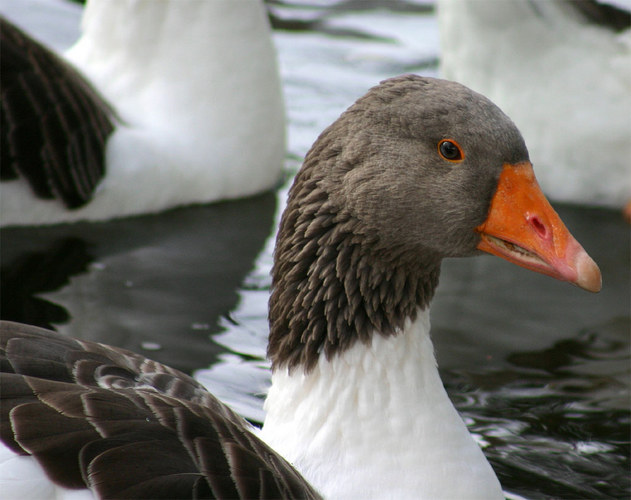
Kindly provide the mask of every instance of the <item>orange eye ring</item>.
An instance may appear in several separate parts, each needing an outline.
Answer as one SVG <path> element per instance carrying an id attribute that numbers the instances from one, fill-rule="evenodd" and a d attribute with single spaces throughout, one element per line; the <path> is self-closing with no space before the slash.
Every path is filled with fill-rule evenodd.
<path id="1" fill-rule="evenodd" d="M 465 156 L 463 151 L 460 145 L 455 140 L 451 139 L 442 139 L 437 146 L 438 152 L 441 157 L 446 160 L 453 163 L 457 163 L 463 161 Z"/>

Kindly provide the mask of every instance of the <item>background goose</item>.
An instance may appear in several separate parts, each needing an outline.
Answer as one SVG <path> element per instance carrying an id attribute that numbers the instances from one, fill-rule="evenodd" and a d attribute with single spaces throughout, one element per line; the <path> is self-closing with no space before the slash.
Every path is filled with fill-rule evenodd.
<path id="1" fill-rule="evenodd" d="M 329 498 L 503 498 L 498 480 L 446 395 L 437 371 L 429 329 L 429 304 L 435 292 L 442 258 L 475 255 L 481 250 L 594 292 L 600 290 L 600 270 L 566 229 L 537 186 L 523 140 L 511 120 L 485 98 L 456 83 L 409 75 L 384 81 L 361 98 L 317 138 L 295 180 L 278 232 L 270 307 L 269 355 L 273 369 L 273 384 L 266 403 L 267 415 L 261 436 L 274 452 L 250 432 L 248 426 L 186 375 L 129 352 L 14 323 L 3 323 L 2 441 L 11 449 L 4 454 L 32 454 L 55 482 L 68 488 L 86 485 L 102 497 L 167 497 L 214 496 L 269 497 L 280 496 L 316 498 L 314 488 Z M 5 478 L 23 457 L 5 460 Z M 304 482 L 285 460 L 294 466 L 313 487 Z"/>
<path id="2" fill-rule="evenodd" d="M 623 0 L 617 2 L 545 0 L 517 0 L 506 2 L 491 0 L 440 0 L 438 8 L 441 43 L 441 73 L 446 78 L 457 80 L 486 95 L 504 109 L 520 127 L 536 162 L 538 177 L 544 191 L 554 200 L 601 205 L 620 208 L 631 200 L 631 178 L 628 159 L 631 153 L 631 3 Z"/>
<path id="3" fill-rule="evenodd" d="M 3 20 L 2 25 L 2 147 L 1 224 L 39 224 L 86 219 L 100 219 L 160 210 L 177 205 L 244 196 L 267 189 L 277 184 L 283 163 L 285 145 L 284 112 L 279 75 L 267 17 L 261 2 L 127 1 L 90 0 L 84 9 L 82 38 L 61 59 Z"/>

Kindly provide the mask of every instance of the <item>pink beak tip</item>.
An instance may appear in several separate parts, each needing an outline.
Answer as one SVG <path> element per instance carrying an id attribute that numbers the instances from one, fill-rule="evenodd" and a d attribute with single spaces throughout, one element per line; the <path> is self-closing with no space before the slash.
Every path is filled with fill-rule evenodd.
<path id="1" fill-rule="evenodd" d="M 596 293 L 600 291 L 602 287 L 602 278 L 600 270 L 598 266 L 588 254 L 584 250 L 578 254 L 575 262 L 576 264 L 577 278 L 575 284 L 580 287 L 588 291 Z"/>

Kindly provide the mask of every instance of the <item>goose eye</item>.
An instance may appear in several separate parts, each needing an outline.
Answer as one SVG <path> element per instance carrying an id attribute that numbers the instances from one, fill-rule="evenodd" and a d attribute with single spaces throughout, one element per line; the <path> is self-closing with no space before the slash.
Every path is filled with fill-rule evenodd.
<path id="1" fill-rule="evenodd" d="M 440 141 L 438 145 L 438 150 L 441 157 L 449 161 L 460 161 L 464 159 L 464 155 L 458 143 L 452 140 L 445 139 Z"/>

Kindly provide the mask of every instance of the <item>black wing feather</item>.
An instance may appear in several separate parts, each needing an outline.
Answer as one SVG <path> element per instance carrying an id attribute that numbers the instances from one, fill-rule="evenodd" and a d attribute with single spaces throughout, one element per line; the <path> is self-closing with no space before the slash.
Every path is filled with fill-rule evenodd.
<path id="1" fill-rule="evenodd" d="M 1 139 L 2 161 L 0 168 L 1 180 L 10 180 L 22 177 L 27 180 L 37 197 L 61 200 L 69 208 L 78 208 L 90 200 L 97 185 L 105 174 L 105 142 L 114 128 L 114 111 L 101 95 L 69 64 L 5 19 L 0 15 L 0 47 L 2 87 L 1 98 Z"/>

